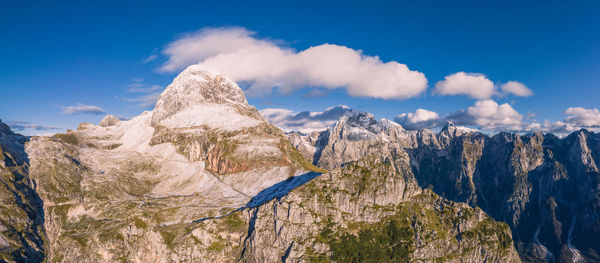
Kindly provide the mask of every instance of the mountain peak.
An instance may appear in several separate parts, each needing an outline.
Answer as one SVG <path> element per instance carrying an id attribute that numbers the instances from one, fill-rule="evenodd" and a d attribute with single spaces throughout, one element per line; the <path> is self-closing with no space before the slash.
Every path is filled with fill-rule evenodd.
<path id="1" fill-rule="evenodd" d="M 472 133 L 477 132 L 477 130 L 469 128 L 462 126 L 456 126 L 453 122 L 449 121 L 448 121 L 446 125 L 441 129 L 439 134 L 447 136 L 454 137 L 460 136 L 467 133 Z"/>
<path id="2" fill-rule="evenodd" d="M 443 126 L 442 130 L 447 130 L 454 129 L 456 127 L 454 123 L 452 121 L 448 121 L 444 127 Z"/>
<path id="3" fill-rule="evenodd" d="M 169 86 L 164 91 L 160 96 L 153 111 L 152 122 L 152 126 L 156 125 L 161 121 L 191 106 L 206 104 L 226 104 L 244 108 L 252 108 L 248 104 L 243 92 L 239 86 L 233 81 L 219 74 L 204 70 L 194 65 L 189 67 L 177 76 Z"/>
<path id="4" fill-rule="evenodd" d="M 370 127 L 377 124 L 377 122 L 373 114 L 366 112 L 352 109 L 344 113 L 344 115 L 340 118 L 339 122 L 342 124 L 347 125 L 358 127 L 363 127 L 368 129 Z"/>

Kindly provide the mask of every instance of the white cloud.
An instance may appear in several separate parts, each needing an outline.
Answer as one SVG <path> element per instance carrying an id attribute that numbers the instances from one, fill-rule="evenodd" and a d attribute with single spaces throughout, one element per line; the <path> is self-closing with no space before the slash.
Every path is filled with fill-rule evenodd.
<path id="1" fill-rule="evenodd" d="M 442 95 L 466 95 L 476 99 L 488 99 L 494 96 L 502 96 L 510 94 L 521 97 L 525 97 L 533 95 L 533 92 L 522 83 L 515 81 L 509 81 L 500 85 L 500 92 L 494 83 L 484 75 L 479 73 L 472 73 L 458 72 L 447 76 L 442 81 L 438 81 L 435 86 L 434 93 Z"/>
<path id="2" fill-rule="evenodd" d="M 295 112 L 287 109 L 269 108 L 261 110 L 260 113 L 271 123 L 287 132 L 292 131 L 299 131 L 307 133 L 319 130 L 323 130 L 332 125 L 347 112 L 352 110 L 350 108 L 344 105 L 337 105 L 339 106 L 330 107 L 322 112 L 310 112 L 306 111 L 300 112 Z"/>
<path id="3" fill-rule="evenodd" d="M 546 119 L 543 123 L 531 123 L 523 130 L 530 131 L 539 131 L 556 133 L 560 136 L 563 136 L 569 133 L 582 129 L 587 129 L 596 132 L 600 132 L 600 111 L 597 109 L 588 109 L 580 107 L 574 107 L 566 109 L 563 113 L 567 116 L 564 120 L 552 122 Z"/>
<path id="4" fill-rule="evenodd" d="M 587 109 L 580 107 L 574 107 L 566 109 L 564 112 L 567 116 L 564 122 L 566 123 L 584 127 L 600 127 L 600 111 L 597 109 Z"/>
<path id="5" fill-rule="evenodd" d="M 417 109 L 415 113 L 413 114 L 414 113 L 401 114 L 400 117 L 404 117 L 405 118 L 409 121 L 415 123 L 413 122 L 429 121 L 427 120 L 438 119 L 439 115 L 435 112 L 423 109 Z"/>
<path id="6" fill-rule="evenodd" d="M 569 108 L 564 111 L 565 119 L 561 121 L 553 121 L 545 120 L 541 123 L 528 121 L 535 115 L 532 113 L 528 113 L 528 120 L 524 121 L 523 115 L 517 111 L 510 105 L 506 103 L 500 104 L 492 100 L 481 100 L 464 110 L 459 110 L 441 117 L 437 113 L 427 110 L 419 109 L 413 113 L 404 113 L 397 116 L 394 120 L 405 128 L 410 130 L 441 127 L 448 122 L 452 122 L 458 125 L 477 127 L 481 129 L 496 132 L 502 131 L 523 132 L 531 132 L 538 131 L 555 133 L 560 136 L 582 129 L 586 129 L 596 132 L 600 132 L 600 110 L 596 109 L 588 109 L 580 107 L 575 107 Z"/>
<path id="7" fill-rule="evenodd" d="M 63 109 L 62 113 L 71 115 L 76 114 L 93 114 L 98 115 L 107 113 L 106 112 L 106 110 L 98 106 L 81 104 L 82 103 L 79 103 L 75 105 L 62 107 Z"/>
<path id="8" fill-rule="evenodd" d="M 473 73 L 458 72 L 451 75 L 446 76 L 443 81 L 439 81 L 436 83 L 434 93 L 442 95 L 467 95 L 473 98 L 480 99 L 489 99 L 494 93 L 495 88 L 494 83 L 481 74 Z"/>
<path id="9" fill-rule="evenodd" d="M 395 118 L 395 121 L 401 124 L 404 128 L 409 129 L 415 129 L 432 128 L 440 125 L 440 118 L 438 113 L 424 109 L 418 109 L 413 113 L 403 113 L 399 115 Z"/>
<path id="10" fill-rule="evenodd" d="M 359 97 L 370 97 L 388 99 L 404 99 L 416 96 L 427 89 L 427 80 L 423 73 L 411 70 L 405 65 L 395 61 L 383 62 L 376 56 L 366 56 L 361 51 L 338 45 L 326 44 L 315 46 L 299 52 L 282 46 L 271 40 L 257 38 L 255 34 L 243 28 L 213 28 L 186 35 L 168 45 L 164 52 L 169 58 L 160 70 L 171 72 L 179 70 L 196 63 L 202 68 L 220 73 L 236 81 L 249 84 L 248 94 L 260 94 L 269 93 L 275 87 L 284 92 L 307 87 L 321 87 L 327 89 L 345 88 L 349 95 Z"/>
<path id="11" fill-rule="evenodd" d="M 481 100 L 464 110 L 460 110 L 449 114 L 440 118 L 438 113 L 427 110 L 419 109 L 414 113 L 404 113 L 397 116 L 394 120 L 407 129 L 418 129 L 440 127 L 451 121 L 457 125 L 470 126 L 476 126 L 481 129 L 492 131 L 505 131 L 503 130 L 520 131 L 522 128 L 522 122 L 523 116 L 519 113 L 507 103 L 499 105 L 498 103 L 492 100 Z"/>
<path id="12" fill-rule="evenodd" d="M 466 112 L 468 116 L 472 118 L 473 123 L 483 128 L 492 130 L 500 128 L 503 129 L 520 130 L 523 116 L 508 104 L 506 103 L 500 105 L 492 100 L 485 100 L 481 101 L 477 101 L 474 105 L 467 108 Z"/>
<path id="13" fill-rule="evenodd" d="M 513 94 L 517 96 L 525 97 L 532 96 L 533 92 L 522 83 L 515 81 L 509 81 L 505 83 L 503 83 L 500 87 L 502 93 L 507 94 Z"/>

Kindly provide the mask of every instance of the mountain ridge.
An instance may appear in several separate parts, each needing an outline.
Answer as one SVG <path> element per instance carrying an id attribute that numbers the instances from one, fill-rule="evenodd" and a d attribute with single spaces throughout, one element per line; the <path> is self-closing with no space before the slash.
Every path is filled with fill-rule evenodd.
<path id="1" fill-rule="evenodd" d="M 9 262 L 21 260 L 60 262 L 106 262 L 129 261 L 138 262 L 241 261 L 245 262 L 284 261 L 345 261 L 373 259 L 385 254 L 392 260 L 467 262 L 520 262 L 509 225 L 496 221 L 476 205 L 457 202 L 463 195 L 453 196 L 423 183 L 425 164 L 431 158 L 452 156 L 446 151 L 471 134 L 459 128 L 449 127 L 437 135 L 428 130 L 408 131 L 388 120 L 376 121 L 371 113 L 351 111 L 327 131 L 308 135 L 286 134 L 263 118 L 254 107 L 249 105 L 237 84 L 219 75 L 190 67 L 182 72 L 162 94 L 154 109 L 127 121 L 108 115 L 99 124 L 83 123 L 74 131 L 52 136 L 19 137 L 0 125 L 0 131 L 11 136 L 9 141 L 22 151 L 26 160 L 19 169 L 3 169 L 2 178 L 19 178 L 6 185 L 2 200 L 10 200 L 4 211 L 18 211 L 9 215 L 22 219 L 19 227 L 1 222 L 7 228 L 19 229 L 15 232 L 32 238 L 22 242 L 0 242 L 2 259 Z M 569 241 L 579 248 L 579 229 L 571 229 Z M 582 159 L 590 168 L 596 152 L 589 149 Z M 20 207 L 14 196 L 15 189 L 30 202 Z M 475 178 L 459 169 L 444 170 L 451 175 L 457 170 L 465 176 L 455 178 Z M 0 136 L 0 149 L 10 153 L 9 147 Z M 578 152 L 586 152 L 580 139 Z M 465 193 L 471 188 L 458 188 Z M 595 172 L 584 167 L 583 172 Z M 312 153 L 312 160 L 304 159 Z"/>
<path id="2" fill-rule="evenodd" d="M 378 125 L 371 122 L 360 130 L 360 137 L 349 133 L 348 129 L 356 129 L 355 125 L 346 125 L 343 119 L 319 134 L 320 140 L 313 155 L 313 162 L 331 169 L 370 155 L 388 156 L 405 149 L 409 152 L 411 167 L 420 186 L 433 189 L 437 193 L 451 200 L 468 203 L 474 207 L 481 207 L 495 219 L 509 224 L 515 233 L 514 237 L 523 261 L 550 261 L 567 262 L 579 260 L 598 260 L 598 248 L 588 241 L 591 236 L 598 235 L 595 229 L 600 223 L 596 218 L 574 224 L 578 217 L 597 218 L 600 214 L 594 204 L 598 202 L 599 188 L 598 159 L 600 150 L 598 143 L 600 136 L 584 129 L 574 132 L 562 139 L 550 133 L 544 134 L 540 132 L 524 135 L 502 132 L 492 136 L 476 131 L 448 124 L 436 134 L 429 130 L 408 131 L 396 129 L 403 136 L 395 136 L 395 142 L 389 144 L 390 132 L 377 132 L 369 128 Z M 356 142 L 355 137 L 368 138 Z M 557 212 L 561 210 L 562 216 L 554 216 Z M 559 201 L 569 205 L 555 205 Z M 550 206 L 545 206 L 543 202 L 549 202 Z"/>

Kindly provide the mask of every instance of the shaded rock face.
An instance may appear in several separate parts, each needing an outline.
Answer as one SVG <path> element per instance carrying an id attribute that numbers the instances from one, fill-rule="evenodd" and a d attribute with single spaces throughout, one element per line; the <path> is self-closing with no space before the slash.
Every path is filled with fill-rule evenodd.
<path id="1" fill-rule="evenodd" d="M 24 144 L 29 138 L 13 133 L 5 124 L 0 121 L 0 261 L 7 262 L 40 262 L 46 259 L 47 247 L 44 225 L 44 218 L 43 203 L 35 190 L 36 184 L 28 177 L 29 161 L 24 150 Z"/>
<path id="2" fill-rule="evenodd" d="M 445 148 L 439 149 L 427 146 L 416 148 L 411 152 L 418 165 L 414 166 L 416 176 L 422 185 L 432 185 L 435 192 L 452 200 L 463 202 L 480 207 L 495 219 L 508 223 L 511 227 L 522 258 L 527 261 L 571 262 L 581 258 L 592 261 L 599 261 L 600 244 L 590 238 L 600 236 L 598 230 L 600 213 L 598 209 L 600 186 L 600 176 L 597 165 L 598 159 L 598 144 L 600 136 L 583 130 L 561 139 L 549 134 L 545 136 L 539 133 L 523 136 L 506 133 L 501 133 L 491 137 L 479 134 L 468 134 L 453 138 Z"/>
<path id="3" fill-rule="evenodd" d="M 320 131 L 316 131 L 309 134 L 298 132 L 291 132 L 285 135 L 287 138 L 294 147 L 301 153 L 304 158 L 312 163 L 314 158 L 314 154 L 316 150 L 315 145 L 321 132 Z"/>
<path id="4" fill-rule="evenodd" d="M 397 128 L 387 130 L 372 128 L 382 126 L 385 122 L 360 122 L 363 126 L 348 122 L 348 117 L 344 117 L 332 127 L 321 133 L 315 145 L 314 162 L 327 168 L 338 167 L 350 162 L 372 155 L 390 154 L 404 150 L 408 151 L 412 170 L 420 186 L 431 189 L 440 195 L 454 201 L 467 203 L 474 207 L 479 207 L 495 219 L 509 224 L 521 257 L 524 261 L 569 262 L 580 260 L 599 261 L 599 243 L 591 240 L 599 237 L 600 213 L 598 209 L 600 188 L 598 168 L 600 135 L 583 130 L 560 139 L 551 134 L 520 135 L 507 133 L 501 133 L 491 137 L 468 129 L 449 124 L 436 134 L 428 130 L 408 131 Z"/>

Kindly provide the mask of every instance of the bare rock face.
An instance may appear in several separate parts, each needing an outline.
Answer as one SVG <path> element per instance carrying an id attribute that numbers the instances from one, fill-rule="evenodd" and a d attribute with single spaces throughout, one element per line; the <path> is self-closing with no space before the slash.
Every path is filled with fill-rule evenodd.
<path id="1" fill-rule="evenodd" d="M 118 118 L 110 114 L 106 116 L 100 121 L 99 126 L 103 127 L 107 127 L 114 126 L 120 122 L 121 120 Z"/>
<path id="2" fill-rule="evenodd" d="M 285 135 L 287 138 L 294 147 L 301 153 L 304 158 L 312 163 L 313 161 L 314 155 L 316 151 L 316 147 L 315 147 L 318 137 L 321 132 L 320 131 L 316 131 L 309 134 L 298 132 L 291 132 Z"/>
<path id="3" fill-rule="evenodd" d="M 48 251 L 45 246 L 46 240 L 44 225 L 43 203 L 35 191 L 35 185 L 28 176 L 28 159 L 24 149 L 24 144 L 29 138 L 14 133 L 5 124 L 0 121 L 0 262 L 41 262 L 45 260 Z"/>
<path id="4" fill-rule="evenodd" d="M 591 236 L 599 235 L 596 229 L 600 226 L 600 213 L 596 207 L 599 201 L 600 177 L 597 168 L 599 135 L 581 130 L 561 139 L 551 134 L 544 135 L 540 133 L 525 135 L 501 133 L 491 137 L 476 133 L 469 133 L 450 138 L 447 145 L 443 148 L 420 147 L 414 150 L 415 175 L 422 185 L 431 185 L 435 192 L 452 200 L 464 202 L 480 207 L 496 220 L 505 222 L 511 226 L 522 259 L 526 261 L 571 262 L 579 260 L 598 261 L 600 249 L 596 242 L 591 242 Z"/>

